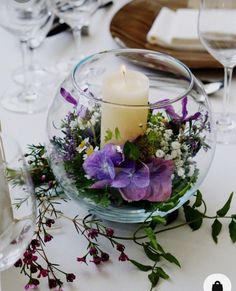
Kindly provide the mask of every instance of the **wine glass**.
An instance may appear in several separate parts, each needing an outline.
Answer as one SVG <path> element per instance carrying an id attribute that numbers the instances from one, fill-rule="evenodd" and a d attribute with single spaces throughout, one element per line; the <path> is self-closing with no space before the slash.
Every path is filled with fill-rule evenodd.
<path id="1" fill-rule="evenodd" d="M 75 54 L 73 58 L 68 62 L 66 66 L 61 66 L 64 70 L 68 72 L 75 63 L 83 57 L 80 50 L 81 36 L 81 31 L 83 26 L 87 21 L 92 12 L 100 5 L 96 0 L 49 0 L 52 10 L 60 19 L 60 20 L 64 22 L 70 26 L 72 30 L 75 42 Z"/>
<path id="2" fill-rule="evenodd" d="M 35 227 L 36 212 L 35 201 L 31 179 L 27 170 L 23 155 L 17 142 L 13 139 L 0 133 L 0 273 L 10 267 L 20 258 L 30 242 L 34 233 Z M 1 277 L 0 279 L 0 291 L 1 289 Z"/>
<path id="3" fill-rule="evenodd" d="M 8 110 L 20 113 L 32 113 L 44 110 L 48 105 L 48 97 L 41 87 L 40 90 L 35 88 L 32 75 L 29 69 L 30 63 L 28 43 L 36 33 L 48 20 L 50 12 L 46 0 L 28 0 L 24 1 L 14 0 L 0 0 L 0 25 L 18 37 L 22 48 L 24 75 L 24 89 L 20 86 L 6 91 L 1 101 L 2 106 Z"/>
<path id="4" fill-rule="evenodd" d="M 35 86 L 40 87 L 43 85 L 51 83 L 55 81 L 55 76 L 53 76 L 52 72 L 53 70 L 48 67 L 45 67 L 38 63 L 35 59 L 36 50 L 41 46 L 45 39 L 52 26 L 53 21 L 55 16 L 51 13 L 49 13 L 47 19 L 43 25 L 39 28 L 35 34 L 28 42 L 29 49 L 30 59 L 29 69 L 32 75 L 33 83 L 34 81 Z M 24 70 L 22 67 L 18 68 L 17 68 L 13 74 L 13 79 L 16 83 L 21 85 L 24 84 Z"/>
<path id="5" fill-rule="evenodd" d="M 224 95 L 222 105 L 222 112 L 217 114 L 216 113 L 217 137 L 217 142 L 225 144 L 231 144 L 236 143 L 236 114 L 229 113 L 229 95 L 233 69 L 236 64 L 236 0 L 201 0 L 198 22 L 199 37 L 203 45 L 210 54 L 224 66 Z"/>

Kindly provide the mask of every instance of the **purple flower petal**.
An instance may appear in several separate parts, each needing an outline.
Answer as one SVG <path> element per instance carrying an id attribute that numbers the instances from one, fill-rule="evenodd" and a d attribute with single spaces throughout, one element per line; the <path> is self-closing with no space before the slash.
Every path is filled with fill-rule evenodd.
<path id="1" fill-rule="evenodd" d="M 134 184 L 130 184 L 130 185 L 124 188 L 120 189 L 120 192 L 124 200 L 131 201 L 139 201 L 144 199 L 147 193 L 147 188 L 139 188 L 135 185 Z"/>
<path id="2" fill-rule="evenodd" d="M 117 151 L 117 146 L 113 144 L 109 143 L 111 144 L 107 144 L 102 148 L 102 152 L 111 159 L 114 165 L 114 166 L 118 166 L 122 161 L 123 159 L 122 154 Z"/>
<path id="3" fill-rule="evenodd" d="M 67 91 L 63 88 L 61 88 L 60 91 L 61 96 L 67 101 L 75 106 L 79 105 L 78 104 L 77 100 Z"/>
<path id="4" fill-rule="evenodd" d="M 124 171 L 122 171 L 118 173 L 115 178 L 111 185 L 113 187 L 118 188 L 122 188 L 127 187 L 130 183 L 130 179 L 131 181 L 129 174 Z"/>
<path id="5" fill-rule="evenodd" d="M 132 180 L 135 185 L 139 188 L 144 188 L 148 186 L 150 182 L 149 179 L 149 167 L 148 169 L 147 165 L 143 164 L 143 166 L 133 175 L 133 179 Z"/>
<path id="6" fill-rule="evenodd" d="M 78 107 L 77 114 L 81 119 L 85 119 L 87 118 L 89 114 L 88 115 L 88 111 L 87 107 L 86 107 L 83 105 L 79 105 Z"/>
<path id="7" fill-rule="evenodd" d="M 104 180 L 98 181 L 93 184 L 92 184 L 90 188 L 95 189 L 101 189 L 107 186 L 111 185 L 112 180 L 110 179 L 106 179 Z"/>
<path id="8" fill-rule="evenodd" d="M 166 112 L 172 120 L 180 120 L 181 118 L 175 111 L 172 105 L 169 105 L 165 107 Z"/>
<path id="9" fill-rule="evenodd" d="M 106 157 L 102 151 L 96 151 L 91 154 L 85 161 L 83 165 L 84 171 L 85 169 L 86 174 L 93 178 L 95 178 L 99 180 L 110 179 L 114 179 L 115 175 L 115 171 L 114 166 L 110 158 Z"/>
<path id="10" fill-rule="evenodd" d="M 187 102 L 188 100 L 186 96 L 182 99 L 182 103 L 181 101 L 182 105 L 182 119 L 186 120 L 185 119 L 188 113 L 187 108 Z"/>
<path id="11" fill-rule="evenodd" d="M 197 120 L 202 114 L 200 112 L 196 112 L 194 115 L 190 116 L 184 120 L 187 122 L 188 121 Z"/>
<path id="12" fill-rule="evenodd" d="M 170 160 L 168 160 L 168 161 L 157 158 L 151 161 L 148 165 L 150 172 L 150 184 L 147 190 L 147 194 L 144 200 L 153 201 L 151 202 L 165 201 L 170 198 L 172 191 L 172 184 L 171 175 L 173 174 L 175 167 L 174 162 Z"/>

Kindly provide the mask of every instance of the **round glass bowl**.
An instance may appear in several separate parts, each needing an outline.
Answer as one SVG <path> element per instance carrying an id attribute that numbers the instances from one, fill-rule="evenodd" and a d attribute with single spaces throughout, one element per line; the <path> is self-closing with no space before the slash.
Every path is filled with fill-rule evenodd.
<path id="1" fill-rule="evenodd" d="M 49 140 L 48 151 L 54 173 L 66 194 L 83 204 L 90 210 L 102 218 L 112 221 L 131 223 L 141 222 L 153 216 L 165 216 L 183 205 L 197 190 L 208 172 L 213 157 L 215 146 L 215 136 L 211 112 L 206 94 L 201 84 L 184 64 L 169 56 L 148 50 L 128 49 L 120 49 L 100 53 L 87 57 L 78 64 L 70 75 L 61 85 L 49 111 L 47 123 Z"/>

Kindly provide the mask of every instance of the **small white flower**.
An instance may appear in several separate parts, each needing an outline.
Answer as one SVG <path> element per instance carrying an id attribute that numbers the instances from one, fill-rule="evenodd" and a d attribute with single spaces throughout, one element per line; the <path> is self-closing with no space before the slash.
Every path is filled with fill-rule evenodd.
<path id="1" fill-rule="evenodd" d="M 175 141 L 171 143 L 171 147 L 175 150 L 180 149 L 180 145 L 181 146 L 179 142 L 177 141 Z"/>
<path id="2" fill-rule="evenodd" d="M 116 151 L 119 153 L 123 153 L 122 148 L 120 146 L 116 146 Z"/>
<path id="3" fill-rule="evenodd" d="M 192 165 L 189 165 L 189 170 L 187 174 L 188 178 L 189 177 L 193 176 L 195 169 L 196 168 Z"/>
<path id="4" fill-rule="evenodd" d="M 176 150 L 172 150 L 171 155 L 172 159 L 178 158 L 177 157 L 178 155 L 178 151 Z"/>
<path id="5" fill-rule="evenodd" d="M 85 177 L 86 178 L 87 178 L 88 180 L 92 178 L 90 176 L 86 174 Z"/>
<path id="6" fill-rule="evenodd" d="M 165 152 L 163 150 L 159 149 L 156 151 L 156 157 L 161 158 L 163 158 L 165 156 Z"/>
<path id="7" fill-rule="evenodd" d="M 185 172 L 184 168 L 180 167 L 181 168 L 178 168 L 177 172 L 178 176 L 183 177 L 184 177 L 185 173 Z"/>
<path id="8" fill-rule="evenodd" d="M 172 160 L 172 159 L 171 155 L 167 154 L 165 157 L 165 160 Z"/>
<path id="9" fill-rule="evenodd" d="M 177 167 L 182 167 L 184 163 L 184 161 L 180 159 L 180 160 L 177 161 L 176 164 Z"/>
<path id="10" fill-rule="evenodd" d="M 97 145 L 94 149 L 94 151 L 99 151 L 99 147 Z"/>
<path id="11" fill-rule="evenodd" d="M 171 129 L 168 129 L 164 132 L 170 136 L 174 133 L 173 132 Z"/>

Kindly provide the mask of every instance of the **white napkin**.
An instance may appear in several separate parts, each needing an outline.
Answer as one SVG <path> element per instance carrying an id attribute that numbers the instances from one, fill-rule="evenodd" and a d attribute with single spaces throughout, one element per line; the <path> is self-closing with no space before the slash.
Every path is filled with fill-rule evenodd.
<path id="1" fill-rule="evenodd" d="M 198 13 L 198 9 L 189 9 L 185 8 L 174 11 L 166 7 L 163 7 L 154 22 L 150 30 L 147 35 L 147 40 L 149 43 L 156 44 L 169 48 L 177 49 L 192 50 L 204 50 L 204 49 L 200 42 L 197 29 Z"/>

